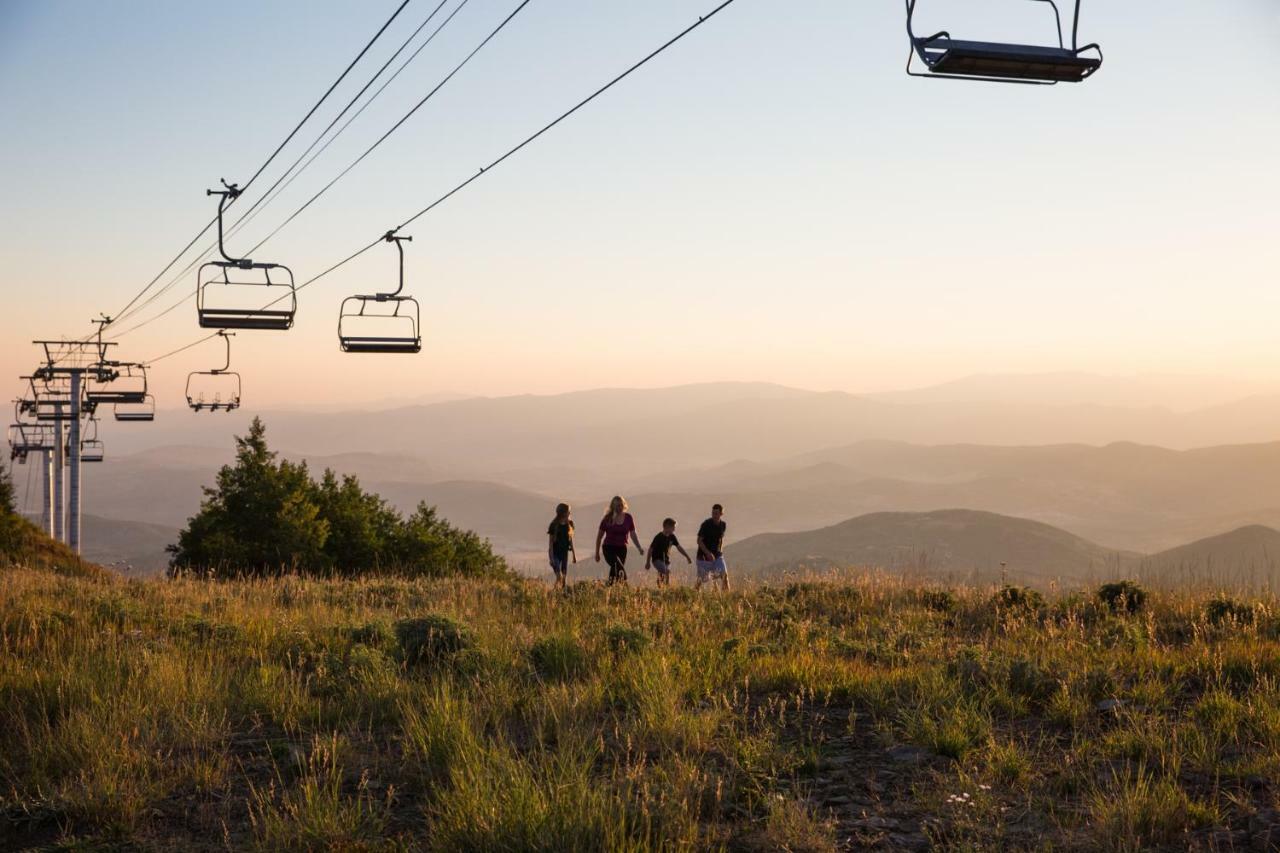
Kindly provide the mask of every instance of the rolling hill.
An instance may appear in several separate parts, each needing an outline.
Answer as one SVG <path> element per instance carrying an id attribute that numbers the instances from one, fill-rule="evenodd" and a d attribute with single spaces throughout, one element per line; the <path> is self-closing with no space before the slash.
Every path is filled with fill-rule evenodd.
<path id="1" fill-rule="evenodd" d="M 1214 586 L 1240 588 L 1271 585 L 1277 577 L 1280 566 L 1280 531 L 1263 525 L 1249 525 L 1215 536 L 1208 537 L 1146 557 L 1141 562 L 1140 571 L 1143 577 L 1161 578 L 1187 584 L 1208 584 Z"/>
<path id="2" fill-rule="evenodd" d="M 1107 548 L 1043 523 L 972 510 L 942 510 L 923 513 L 874 513 L 816 530 L 785 534 L 761 534 L 730 545 L 726 551 L 732 565 L 752 573 L 766 575 L 783 569 L 847 567 L 869 567 L 979 583 L 999 580 L 1005 573 L 1011 579 L 1043 585 L 1055 580 L 1076 584 L 1117 575 L 1136 563 L 1138 555 Z"/>

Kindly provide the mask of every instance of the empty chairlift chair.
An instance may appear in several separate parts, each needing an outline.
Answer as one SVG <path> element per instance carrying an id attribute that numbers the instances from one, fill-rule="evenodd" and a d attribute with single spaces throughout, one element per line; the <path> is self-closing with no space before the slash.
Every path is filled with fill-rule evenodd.
<path id="1" fill-rule="evenodd" d="M 57 421 L 69 416 L 72 409 L 72 399 L 69 379 L 65 377 L 47 378 L 39 376 L 25 377 L 30 383 L 29 411 L 37 421 Z"/>
<path id="2" fill-rule="evenodd" d="M 916 36 L 914 29 L 914 17 L 918 0 L 906 0 L 907 28 L 911 43 L 906 73 L 914 76 L 1049 85 L 1061 82 L 1080 82 L 1100 69 L 1103 59 L 1101 48 L 1095 43 L 1078 47 L 1078 31 L 1080 0 L 1074 0 L 1070 47 L 1064 41 L 1061 13 L 1054 0 L 1029 0 L 1048 4 L 1053 12 L 1056 24 L 1056 45 L 1032 45 L 954 39 L 946 29 L 929 36 Z M 917 71 L 917 58 L 924 68 L 925 72 Z"/>
<path id="3" fill-rule="evenodd" d="M 114 419 L 119 422 L 151 422 L 155 420 L 155 401 L 153 396 L 148 393 L 142 401 L 136 402 L 130 402 L 116 403 L 113 412 Z"/>
<path id="4" fill-rule="evenodd" d="M 199 269 L 196 294 L 198 320 L 200 327 L 220 329 L 287 330 L 293 326 L 297 303 L 293 274 L 287 267 L 272 263 L 261 263 L 229 257 L 224 247 L 223 217 L 225 206 L 240 195 L 237 185 L 223 182 L 225 190 L 207 190 L 208 195 L 220 195 L 217 220 L 219 251 L 224 260 L 206 262 Z"/>
<path id="5" fill-rule="evenodd" d="M 212 412 L 223 411 L 229 412 L 239 408 L 241 401 L 241 380 L 238 373 L 230 371 L 230 333 L 219 331 L 218 335 L 222 337 L 226 345 L 226 360 L 223 368 L 190 373 L 188 377 L 185 394 L 189 407 L 196 412 L 207 411 Z"/>
<path id="6" fill-rule="evenodd" d="M 87 374 L 85 400 L 95 406 L 100 403 L 111 404 L 142 404 L 148 397 L 148 384 L 145 366 L 141 364 L 121 362 L 104 362 L 99 365 L 98 369 Z"/>
<path id="7" fill-rule="evenodd" d="M 105 447 L 103 442 L 98 438 L 97 419 L 90 418 L 87 423 L 89 433 L 88 437 L 82 438 L 80 442 L 80 463 L 102 463 L 105 458 Z M 70 447 L 66 456 L 70 456 Z"/>
<path id="8" fill-rule="evenodd" d="M 20 422 L 9 426 L 9 440 L 12 460 L 24 461 L 29 453 L 53 451 L 55 447 L 56 434 L 53 426 L 46 424 L 35 424 L 24 422 Z"/>
<path id="9" fill-rule="evenodd" d="M 351 296 L 342 301 L 338 326 L 338 336 L 342 351 L 350 353 L 420 353 L 422 345 L 420 326 L 420 306 L 416 299 L 402 294 L 404 283 L 404 252 L 402 243 L 413 238 L 396 236 L 392 231 L 383 236 L 385 241 L 395 244 L 399 255 L 399 285 L 394 292 Z"/>

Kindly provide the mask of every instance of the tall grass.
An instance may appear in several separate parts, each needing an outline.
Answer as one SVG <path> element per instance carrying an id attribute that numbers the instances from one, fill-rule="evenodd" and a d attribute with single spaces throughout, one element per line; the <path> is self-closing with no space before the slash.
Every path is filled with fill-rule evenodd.
<path id="1" fill-rule="evenodd" d="M 1268 780 L 1280 777 L 1280 621 L 1271 598 L 1242 600 L 1230 613 L 1208 595 L 1151 593 L 1134 612 L 1074 593 L 1040 601 L 987 589 L 922 588 L 881 576 L 747 588 L 726 595 L 576 586 L 563 595 L 531 582 L 441 580 L 152 582 L 11 568 L 0 579 L 0 847 L 68 841 L 176 848 L 530 850 L 826 849 L 870 843 L 995 849 L 1181 846 L 1257 831 L 1260 815 L 1275 814 Z"/>

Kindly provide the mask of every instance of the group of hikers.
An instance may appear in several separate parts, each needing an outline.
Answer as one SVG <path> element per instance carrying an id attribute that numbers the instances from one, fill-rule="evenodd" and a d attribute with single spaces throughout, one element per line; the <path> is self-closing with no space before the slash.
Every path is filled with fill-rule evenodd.
<path id="1" fill-rule="evenodd" d="M 626 565 L 629 541 L 633 542 L 639 554 L 646 557 L 645 570 L 656 570 L 658 587 L 668 587 L 671 582 L 671 552 L 673 548 L 691 564 L 696 562 L 697 574 L 695 588 L 701 588 L 705 582 L 719 583 L 728 591 L 729 582 L 723 547 L 727 525 L 723 518 L 723 507 L 717 503 L 712 508 L 710 517 L 703 521 L 698 531 L 696 547 L 696 560 L 689 555 L 676 536 L 677 521 L 669 517 L 664 519 L 661 531 L 653 537 L 647 551 L 641 544 L 634 519 L 624 497 L 614 496 L 598 526 L 594 558 L 596 562 L 605 561 L 609 569 L 607 585 L 627 583 Z M 556 506 L 556 514 L 547 531 L 549 563 L 555 575 L 555 587 L 561 589 L 566 588 L 570 557 L 576 565 L 575 529 L 571 508 L 566 502 Z"/>

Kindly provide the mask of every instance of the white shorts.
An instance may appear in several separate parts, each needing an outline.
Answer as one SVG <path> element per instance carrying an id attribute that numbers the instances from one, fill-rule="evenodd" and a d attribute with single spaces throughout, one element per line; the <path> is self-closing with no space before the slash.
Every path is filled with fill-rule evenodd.
<path id="1" fill-rule="evenodd" d="M 697 573 L 698 580 L 704 582 L 713 578 L 722 578 L 727 577 L 727 565 L 723 555 L 711 561 L 705 561 L 700 559 L 696 561 Z"/>

